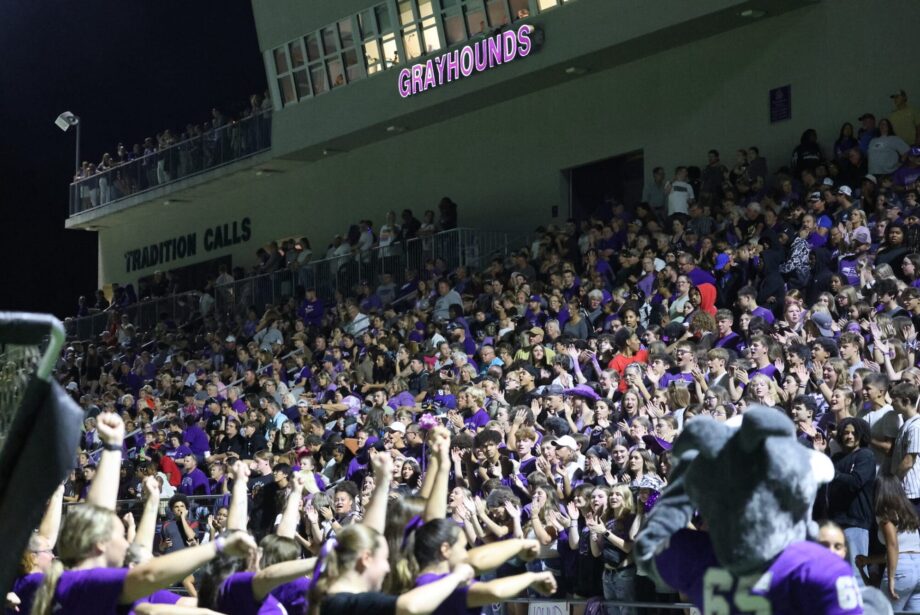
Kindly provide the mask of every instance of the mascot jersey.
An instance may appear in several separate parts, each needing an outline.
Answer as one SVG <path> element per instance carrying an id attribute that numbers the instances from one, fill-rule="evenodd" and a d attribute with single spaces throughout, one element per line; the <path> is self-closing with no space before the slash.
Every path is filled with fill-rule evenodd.
<path id="1" fill-rule="evenodd" d="M 860 591 L 849 564 L 822 546 L 812 542 L 796 542 L 789 545 L 772 563 L 765 572 L 737 578 L 720 566 L 707 533 L 683 529 L 673 535 L 667 548 L 654 559 L 660 578 L 673 588 L 689 596 L 691 602 L 702 610 L 703 615 L 847 615 L 863 613 Z"/>

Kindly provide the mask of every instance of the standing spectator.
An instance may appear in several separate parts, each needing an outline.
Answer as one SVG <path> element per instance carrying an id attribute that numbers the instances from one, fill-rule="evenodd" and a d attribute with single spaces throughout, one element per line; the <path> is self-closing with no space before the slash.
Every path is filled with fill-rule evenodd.
<path id="1" fill-rule="evenodd" d="M 648 203 L 657 217 L 660 219 L 666 218 L 666 209 L 668 196 L 666 192 L 666 187 L 665 172 L 663 167 L 658 166 L 653 169 L 652 176 L 652 181 L 646 184 L 643 190 L 642 201 Z"/>
<path id="2" fill-rule="evenodd" d="M 887 175 L 895 172 L 901 164 L 901 159 L 910 149 L 908 145 L 901 137 L 896 135 L 892 125 L 888 119 L 884 119 L 879 122 L 879 135 L 870 141 L 868 148 L 868 172 L 873 175 Z"/>
<path id="3" fill-rule="evenodd" d="M 920 144 L 920 110 L 919 110 L 908 105 L 907 94 L 903 89 L 900 89 L 890 96 L 896 109 L 890 113 L 887 119 L 891 124 L 893 128 L 893 133 L 901 136 L 908 144 Z"/>
<path id="4" fill-rule="evenodd" d="M 802 171 L 807 170 L 813 171 L 824 159 L 818 140 L 816 129 L 809 128 L 803 132 L 800 139 L 800 143 L 793 151 L 791 163 L 797 177 L 801 175 Z"/>
<path id="5" fill-rule="evenodd" d="M 672 216 L 676 214 L 688 214 L 689 204 L 695 200 L 694 192 L 692 187 L 688 182 L 688 174 L 687 167 L 683 166 L 678 166 L 675 170 L 674 178 L 665 185 L 665 191 L 667 195 L 667 210 L 668 216 Z"/>
<path id="6" fill-rule="evenodd" d="M 867 154 L 869 145 L 872 139 L 878 136 L 878 131 L 874 114 L 870 113 L 864 113 L 858 118 L 861 124 L 858 133 L 858 137 L 859 149 L 862 154 Z"/>
<path id="7" fill-rule="evenodd" d="M 712 148 L 708 153 L 707 165 L 703 168 L 700 179 L 701 183 L 701 198 L 705 195 L 710 195 L 713 197 L 720 197 L 722 184 L 727 171 L 725 165 L 721 163 L 719 151 Z"/>
<path id="8" fill-rule="evenodd" d="M 904 382 L 897 385 L 891 389 L 890 395 L 893 408 L 903 418 L 903 423 L 899 429 L 891 453 L 891 473 L 901 481 L 904 492 L 914 507 L 920 509 L 920 466 L 917 462 L 917 458 L 920 453 L 920 416 L 918 412 L 917 404 L 920 393 L 916 385 Z"/>

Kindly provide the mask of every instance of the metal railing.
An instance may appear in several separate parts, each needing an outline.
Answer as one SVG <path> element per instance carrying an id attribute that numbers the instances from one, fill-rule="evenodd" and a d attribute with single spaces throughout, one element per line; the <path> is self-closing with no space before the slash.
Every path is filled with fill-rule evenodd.
<path id="1" fill-rule="evenodd" d="M 163 186 L 269 149 L 271 145 L 271 112 L 264 112 L 194 135 L 168 147 L 153 151 L 129 161 L 121 163 L 83 178 L 77 178 L 70 186 L 69 202 L 71 215 L 91 210 L 158 187 Z"/>
<path id="2" fill-rule="evenodd" d="M 346 296 L 353 295 L 360 282 L 365 281 L 373 287 L 380 283 L 384 274 L 389 274 L 397 286 L 404 284 L 407 270 L 423 273 L 429 262 L 442 260 L 449 271 L 462 265 L 473 271 L 483 268 L 494 258 L 506 259 L 514 251 L 531 243 L 531 234 L 458 228 L 429 236 L 396 243 L 363 252 L 309 262 L 298 268 L 286 268 L 221 285 L 215 289 L 213 309 L 222 314 L 244 314 L 251 305 L 262 311 L 266 305 L 277 305 L 297 295 L 299 288 L 315 287 L 319 297 L 328 300 L 340 292 Z M 199 311 L 200 292 L 193 291 L 162 298 L 146 300 L 123 308 L 65 320 L 64 325 L 70 338 L 90 339 L 118 325 L 118 316 L 124 312 L 139 331 L 151 330 L 160 320 L 170 319 L 182 324 L 201 315 Z"/>

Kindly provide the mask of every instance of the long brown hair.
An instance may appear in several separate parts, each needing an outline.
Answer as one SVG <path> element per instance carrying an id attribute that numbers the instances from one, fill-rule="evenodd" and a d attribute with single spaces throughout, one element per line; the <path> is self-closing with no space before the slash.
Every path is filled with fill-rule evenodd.
<path id="1" fill-rule="evenodd" d="M 893 476 L 880 473 L 876 480 L 875 507 L 875 513 L 880 522 L 887 521 L 896 526 L 899 532 L 917 531 L 920 526 L 920 520 L 914 507 L 907 497 L 899 478 Z"/>
<path id="2" fill-rule="evenodd" d="M 360 556 L 367 551 L 374 553 L 379 549 L 383 541 L 381 536 L 377 531 L 362 524 L 354 524 L 347 527 L 338 533 L 333 543 L 327 543 L 323 548 L 328 550 L 324 557 L 321 555 L 316 564 L 320 571 L 317 582 L 313 583 L 308 593 L 308 601 L 311 615 L 319 615 L 322 602 L 326 598 L 330 586 L 340 577 L 353 569 Z"/>
<path id="3" fill-rule="evenodd" d="M 36 593 L 31 615 L 51 615 L 54 595 L 59 581 L 64 570 L 76 566 L 83 560 L 93 555 L 93 549 L 96 544 L 110 539 L 114 530 L 114 524 L 121 522 L 111 510 L 88 504 L 73 507 L 64 518 L 57 545 L 59 558 L 53 561 Z"/>

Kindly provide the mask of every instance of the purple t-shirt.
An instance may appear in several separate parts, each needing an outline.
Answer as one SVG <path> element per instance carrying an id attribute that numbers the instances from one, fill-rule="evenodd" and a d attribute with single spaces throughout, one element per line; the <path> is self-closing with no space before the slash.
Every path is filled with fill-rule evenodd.
<path id="1" fill-rule="evenodd" d="M 737 578 L 720 566 L 716 558 L 708 533 L 689 530 L 681 530 L 673 536 L 667 549 L 655 558 L 655 564 L 662 579 L 673 588 L 688 595 L 692 603 L 705 612 L 721 612 L 741 615 L 745 613 L 761 612 L 774 614 L 854 615 L 863 613 L 860 591 L 849 564 L 822 546 L 812 542 L 799 542 L 789 545 L 773 562 L 765 572 Z"/>
<path id="2" fill-rule="evenodd" d="M 434 610 L 433 615 L 462 615 L 467 614 L 471 615 L 480 613 L 481 609 L 477 608 L 469 608 L 467 605 L 467 594 L 470 586 L 459 586 Z M 416 580 L 415 586 L 417 587 L 436 582 L 448 575 L 446 574 L 427 573 L 419 576 Z"/>
<path id="3" fill-rule="evenodd" d="M 251 572 L 236 572 L 226 578 L 218 590 L 217 599 L 217 610 L 228 615 L 250 615 L 259 611 L 260 605 L 253 594 L 252 583 L 255 573 Z"/>
<path id="4" fill-rule="evenodd" d="M 469 418 L 464 421 L 465 427 L 469 429 L 476 430 L 485 426 L 491 420 L 488 414 L 485 410 L 481 408 Z"/>
<path id="5" fill-rule="evenodd" d="M 148 603 L 155 604 L 177 604 L 182 597 L 178 594 L 167 590 L 159 590 L 148 596 L 143 598 L 133 603 L 129 608 L 123 607 L 119 609 L 119 613 L 127 613 L 131 615 L 135 614 L 135 608 L 139 605 Z"/>
<path id="6" fill-rule="evenodd" d="M 308 604 L 306 599 L 306 595 L 310 585 L 310 580 L 306 577 L 302 577 L 292 581 L 281 585 L 277 587 L 270 592 L 270 596 L 277 600 L 286 610 L 289 615 L 306 615 L 308 610 Z"/>
<path id="7" fill-rule="evenodd" d="M 64 570 L 55 591 L 52 606 L 52 613 L 90 613 L 101 615 L 118 613 L 119 601 L 128 572 L 128 568 L 96 568 L 81 570 Z M 43 578 L 43 574 L 32 574 L 25 578 L 37 577 L 38 583 L 33 587 L 31 595 L 27 598 L 18 594 L 22 602 L 20 613 L 27 613 L 31 611 L 35 591 Z"/>
<path id="8" fill-rule="evenodd" d="M 767 323 L 772 325 L 775 321 L 775 317 L 772 311 L 763 307 L 759 306 L 752 311 L 752 316 L 762 317 Z"/>
<path id="9" fill-rule="evenodd" d="M 178 490 L 179 493 L 189 496 L 196 495 L 210 495 L 210 485 L 207 477 L 202 470 L 197 468 L 183 475 Z"/>
<path id="10" fill-rule="evenodd" d="M 30 613 L 35 594 L 43 579 L 43 573 L 33 573 L 16 578 L 11 591 L 17 595 L 21 603 L 19 613 Z M 9 615 L 16 613 L 16 611 L 7 609 L 5 612 Z"/>

